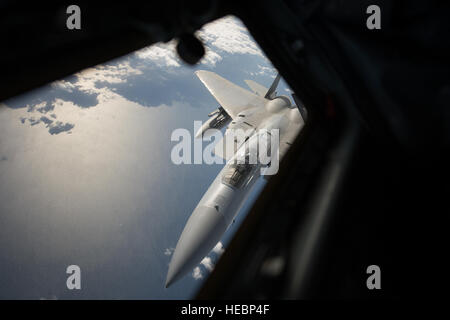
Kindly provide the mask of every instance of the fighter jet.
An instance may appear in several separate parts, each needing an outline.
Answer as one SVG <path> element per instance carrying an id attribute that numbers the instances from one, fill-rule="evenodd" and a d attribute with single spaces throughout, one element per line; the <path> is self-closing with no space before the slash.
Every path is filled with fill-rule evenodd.
<path id="1" fill-rule="evenodd" d="M 214 153 L 227 161 L 224 167 L 217 176 L 196 207 L 187 222 L 177 244 L 170 263 L 166 281 L 166 287 L 193 270 L 220 240 L 227 229 L 231 225 L 259 177 L 264 174 L 264 169 L 274 165 L 273 161 L 279 161 L 288 149 L 303 126 L 307 115 L 305 110 L 294 94 L 292 96 L 295 104 L 285 95 L 277 95 L 276 89 L 281 78 L 278 74 L 269 89 L 251 80 L 244 80 L 252 92 L 234 84 L 214 73 L 209 71 L 195 71 L 198 77 L 221 106 L 209 114 L 210 118 L 197 132 L 196 138 L 204 138 L 211 135 L 212 129 L 220 130 L 228 125 L 223 138 L 215 146 Z M 259 159 L 260 152 L 271 153 L 270 163 L 250 161 L 252 157 Z M 245 134 L 237 140 L 235 132 L 241 130 Z M 276 132 L 278 141 L 273 149 L 274 132 Z"/>

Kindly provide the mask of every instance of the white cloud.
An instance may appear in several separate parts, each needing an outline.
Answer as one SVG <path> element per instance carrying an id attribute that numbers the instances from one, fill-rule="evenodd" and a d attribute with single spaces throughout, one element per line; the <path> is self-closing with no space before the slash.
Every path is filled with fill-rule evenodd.
<path id="1" fill-rule="evenodd" d="M 164 82 L 166 74 L 177 73 L 183 70 L 180 66 L 184 65 L 177 55 L 175 48 L 176 40 L 165 43 L 159 43 L 136 52 L 130 56 L 108 63 L 86 69 L 73 75 L 72 80 L 59 80 L 51 84 L 56 96 L 45 103 L 33 105 L 27 105 L 28 113 L 26 118 L 33 121 L 32 125 L 39 123 L 30 118 L 40 119 L 42 115 L 51 112 L 54 120 L 59 114 L 52 109 L 58 110 L 58 106 L 62 105 L 61 101 L 73 98 L 72 104 L 76 105 L 76 99 L 84 94 L 86 99 L 79 99 L 80 107 L 86 108 L 102 104 L 108 101 L 123 98 L 117 93 L 114 85 L 125 83 L 132 77 L 148 72 L 154 68 L 165 71 L 156 75 Z M 201 30 L 197 31 L 197 35 L 204 41 L 206 52 L 200 63 L 207 66 L 214 66 L 222 60 L 225 54 L 233 54 L 252 55 L 265 58 L 263 54 L 251 37 L 242 22 L 236 18 L 229 16 L 205 25 Z M 262 65 L 257 65 L 257 72 L 253 75 L 267 75 L 275 77 L 274 71 Z M 52 126 L 47 124 L 47 129 Z"/>
<path id="2" fill-rule="evenodd" d="M 126 60 L 119 63 L 110 65 L 111 64 L 100 65 L 86 69 L 73 75 L 77 78 L 77 81 L 73 83 L 63 80 L 56 81 L 51 85 L 56 88 L 60 88 L 71 92 L 76 89 L 87 94 L 96 94 L 99 103 L 105 102 L 111 99 L 119 97 L 118 95 L 112 91 L 107 86 L 99 87 L 95 86 L 97 82 L 104 82 L 108 84 L 112 84 L 125 83 L 130 76 L 142 74 L 142 71 L 131 66 L 129 61 Z"/>
<path id="3" fill-rule="evenodd" d="M 224 252 L 224 248 L 222 242 L 219 241 L 216 245 L 213 250 L 213 252 L 219 256 Z"/>
<path id="4" fill-rule="evenodd" d="M 267 75 L 271 77 L 271 78 L 275 78 L 277 73 L 277 70 L 272 67 L 262 66 L 258 64 L 257 67 L 258 67 L 258 71 L 254 72 L 250 72 L 250 75 L 254 76 L 258 76 Z"/>
<path id="5" fill-rule="evenodd" d="M 211 272 L 214 268 L 214 263 L 213 265 L 212 261 L 210 257 L 206 257 L 201 261 L 201 265 L 203 265 L 207 270 Z"/>
<path id="6" fill-rule="evenodd" d="M 167 43 L 158 43 L 146 48 L 137 51 L 136 54 L 139 58 L 151 60 L 153 62 L 159 67 L 178 67 L 181 65 L 179 59 L 176 54 L 175 49 L 176 42 L 173 40 Z"/>
<path id="7" fill-rule="evenodd" d="M 78 79 L 76 83 L 76 87 L 81 90 L 90 93 L 97 93 L 101 94 L 104 93 L 104 88 L 97 88 L 95 85 L 96 82 L 106 82 L 112 84 L 122 83 L 126 82 L 128 77 L 132 75 L 137 75 L 142 74 L 141 70 L 131 67 L 129 61 L 124 61 L 120 63 L 115 65 L 99 65 L 95 67 L 89 68 L 75 74 Z"/>
<path id="8" fill-rule="evenodd" d="M 208 47 L 206 47 L 206 53 L 205 55 L 200 62 L 200 64 L 203 64 L 211 66 L 215 66 L 217 62 L 221 61 L 223 58 L 217 53 Z"/>
<path id="9" fill-rule="evenodd" d="M 192 273 L 192 277 L 196 280 L 202 279 L 204 276 L 204 271 L 207 272 L 212 272 L 213 268 L 214 270 L 214 265 L 211 258 L 209 257 L 205 257 L 200 263 L 200 265 L 194 268 Z M 204 268 L 200 268 L 201 265 Z"/>
<path id="10" fill-rule="evenodd" d="M 65 90 L 69 92 L 73 92 L 74 89 L 76 89 L 76 86 L 73 84 L 69 82 L 64 80 L 59 80 L 61 81 L 56 81 L 52 83 L 51 82 L 51 87 L 56 88 L 60 88 Z"/>
<path id="11" fill-rule="evenodd" d="M 265 57 L 257 45 L 250 36 L 245 26 L 236 17 L 229 16 L 205 25 L 203 28 L 196 33 L 212 51 L 219 51 L 235 54 L 246 54 L 257 55 Z"/>
<path id="12" fill-rule="evenodd" d="M 200 268 L 198 266 L 194 268 L 192 275 L 195 280 L 199 280 L 199 279 L 203 278 L 203 276 Z"/>
<path id="13" fill-rule="evenodd" d="M 99 87 L 95 86 L 97 82 L 104 82 L 108 84 L 112 84 L 125 83 L 130 76 L 142 74 L 142 71 L 131 66 L 129 61 L 126 60 L 116 64 L 110 64 L 100 65 L 83 70 L 75 74 L 76 80 L 75 82 L 71 82 L 64 80 L 59 80 L 51 83 L 51 87 L 64 90 L 71 93 L 77 90 L 83 93 L 98 95 L 97 99 L 99 103 L 104 102 L 113 98 L 116 98 L 118 95 L 112 91 L 106 86 Z M 38 105 L 37 105 L 32 109 L 37 109 Z"/>
<path id="14" fill-rule="evenodd" d="M 172 248 L 166 248 L 164 254 L 167 256 L 173 255 L 171 254 L 174 252 L 174 248 L 170 247 Z"/>
<path id="15" fill-rule="evenodd" d="M 265 58 L 262 52 L 250 36 L 246 28 L 241 21 L 234 17 L 229 16 L 204 25 L 201 30 L 197 31 L 196 35 L 202 40 L 205 45 L 206 53 L 200 62 L 200 64 L 215 66 L 217 62 L 221 61 L 223 53 L 238 54 L 247 54 L 260 56 Z M 183 64 L 176 53 L 176 41 L 173 40 L 167 43 L 158 43 L 146 48 L 140 50 L 135 53 L 137 57 L 155 63 L 157 67 L 164 67 L 168 68 L 179 67 Z"/>
<path id="16" fill-rule="evenodd" d="M 199 266 L 198 266 L 194 268 L 192 273 L 192 277 L 197 280 L 203 278 L 205 272 L 212 272 L 215 266 L 215 265 L 212 258 L 210 256 L 206 256 L 200 263 Z M 224 252 L 224 248 L 222 242 L 219 241 L 213 249 L 212 252 L 216 254 L 217 257 L 214 260 L 217 261 L 217 258 Z"/>

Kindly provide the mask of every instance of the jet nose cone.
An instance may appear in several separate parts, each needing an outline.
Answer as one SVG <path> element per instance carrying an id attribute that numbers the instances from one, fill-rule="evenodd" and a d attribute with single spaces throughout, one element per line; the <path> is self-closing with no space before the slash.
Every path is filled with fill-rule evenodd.
<path id="1" fill-rule="evenodd" d="M 192 270 L 214 247 L 221 238 L 227 227 L 226 222 L 222 214 L 218 212 L 215 208 L 204 206 L 199 206 L 194 211 L 188 221 L 180 237 L 170 263 L 166 281 L 166 288 Z"/>
<path id="2" fill-rule="evenodd" d="M 168 274 L 166 278 L 165 288 L 167 288 L 173 283 L 174 279 L 173 277 L 170 277 L 170 279 Z"/>

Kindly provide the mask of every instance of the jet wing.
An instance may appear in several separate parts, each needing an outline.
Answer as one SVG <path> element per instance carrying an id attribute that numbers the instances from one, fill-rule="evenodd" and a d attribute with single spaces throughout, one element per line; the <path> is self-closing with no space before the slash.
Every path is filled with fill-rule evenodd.
<path id="1" fill-rule="evenodd" d="M 235 119 L 240 112 L 258 106 L 263 107 L 268 100 L 236 85 L 229 81 L 221 77 L 213 72 L 201 70 L 195 72 L 198 77 L 214 97 L 232 118 Z"/>
<path id="2" fill-rule="evenodd" d="M 253 92 L 259 96 L 264 97 L 268 91 L 268 88 L 267 88 L 252 80 L 244 80 L 249 87 L 250 87 Z"/>

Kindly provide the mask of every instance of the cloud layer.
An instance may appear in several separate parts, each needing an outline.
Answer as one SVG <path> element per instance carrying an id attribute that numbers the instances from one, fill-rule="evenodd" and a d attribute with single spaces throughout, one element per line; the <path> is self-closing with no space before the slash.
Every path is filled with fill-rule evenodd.
<path id="1" fill-rule="evenodd" d="M 219 241 L 208 256 L 207 256 L 200 262 L 199 266 L 195 267 L 191 275 L 196 280 L 202 279 L 205 275 L 213 271 L 214 267 L 220 257 L 224 251 L 223 243 Z"/>
<path id="2" fill-rule="evenodd" d="M 184 64 L 177 55 L 175 50 L 176 40 L 165 43 L 158 43 L 116 60 L 84 70 L 64 79 L 5 102 L 7 106 L 15 109 L 25 108 L 28 112 L 20 118 L 22 123 L 38 127 L 43 125 L 51 135 L 59 134 L 65 132 L 69 133 L 77 124 L 59 119 L 62 114 L 59 106 L 67 102 L 84 109 L 98 106 L 110 100 L 120 97 L 147 107 L 158 106 L 163 104 L 170 105 L 175 101 L 181 101 L 193 106 L 203 103 L 204 99 L 199 99 L 198 92 L 205 93 L 195 76 L 190 68 L 183 68 Z M 234 61 L 241 61 L 246 68 L 250 67 L 249 61 L 255 61 L 253 69 L 246 72 L 253 76 L 268 74 L 274 70 L 265 65 L 267 60 L 257 45 L 250 36 L 241 21 L 234 17 L 229 16 L 205 25 L 197 34 L 205 44 L 206 54 L 197 67 L 202 69 L 215 67 L 225 59 L 234 66 L 238 66 Z M 224 69 L 229 70 L 229 66 Z"/>
<path id="3" fill-rule="evenodd" d="M 202 40 L 205 45 L 206 51 L 205 57 L 201 60 L 201 64 L 212 67 L 218 62 L 222 60 L 225 54 L 231 54 L 252 55 L 265 58 L 262 52 L 257 45 L 249 35 L 247 30 L 240 20 L 234 17 L 229 16 L 205 25 L 201 30 L 197 31 L 196 35 Z M 179 67 L 183 64 L 177 55 L 175 50 L 176 42 L 177 41 L 173 40 L 167 43 L 159 43 L 153 46 L 137 51 L 136 54 L 140 59 L 150 61 L 156 66 L 160 68 L 168 68 Z"/>

